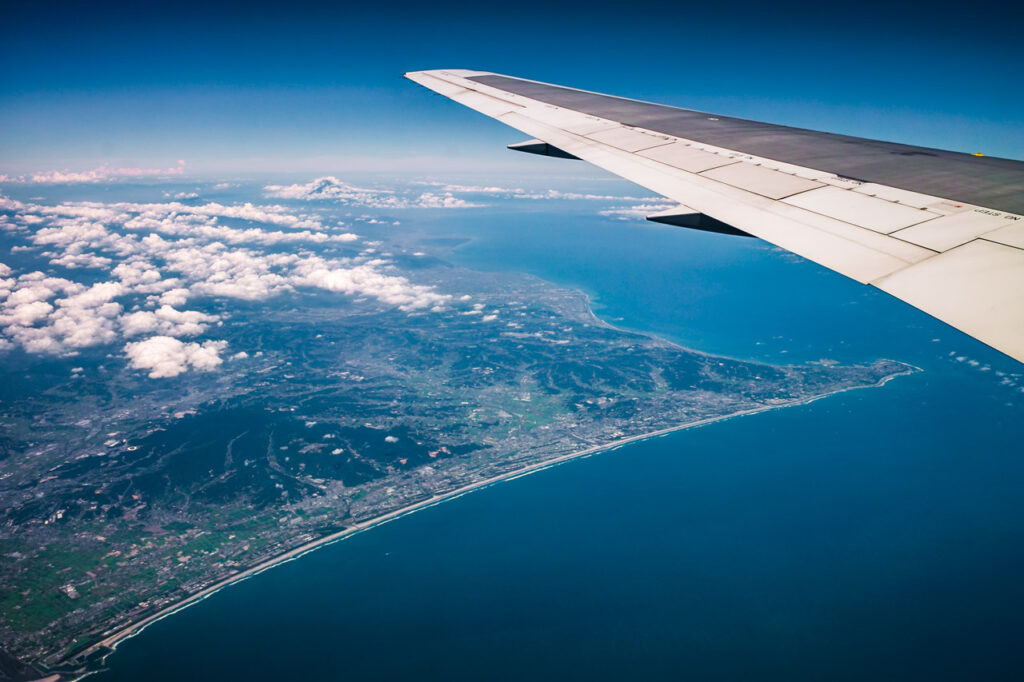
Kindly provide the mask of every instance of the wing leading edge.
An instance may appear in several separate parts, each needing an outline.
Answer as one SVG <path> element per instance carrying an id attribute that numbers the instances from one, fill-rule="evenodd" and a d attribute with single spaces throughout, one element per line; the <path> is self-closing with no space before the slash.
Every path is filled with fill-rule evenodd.
<path id="1" fill-rule="evenodd" d="M 699 229 L 701 220 L 756 236 L 854 279 L 887 292 L 1024 363 L 1024 163 L 796 129 L 624 99 L 483 72 L 460 70 L 408 72 L 409 79 L 523 132 L 566 156 L 580 158 L 681 204 L 678 212 Z"/>

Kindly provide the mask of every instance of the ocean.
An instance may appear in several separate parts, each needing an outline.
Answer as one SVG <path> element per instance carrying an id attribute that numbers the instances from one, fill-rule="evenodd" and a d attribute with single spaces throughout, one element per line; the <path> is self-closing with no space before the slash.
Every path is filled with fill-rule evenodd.
<path id="1" fill-rule="evenodd" d="M 848 392 L 802 406 L 738 418 L 629 445 L 488 487 L 369 530 L 218 592 L 122 643 L 96 680 L 367 679 L 562 680 L 683 679 L 704 680 L 1024 680 L 1024 475 L 1022 366 L 892 299 L 756 241 L 598 217 L 578 202 L 525 204 L 520 200 L 459 216 L 427 214 L 405 224 L 411 238 L 457 234 L 472 240 L 444 257 L 470 269 L 523 272 L 587 292 L 603 320 L 658 335 L 702 351 L 775 362 L 902 360 L 924 370 L 878 388 Z"/>

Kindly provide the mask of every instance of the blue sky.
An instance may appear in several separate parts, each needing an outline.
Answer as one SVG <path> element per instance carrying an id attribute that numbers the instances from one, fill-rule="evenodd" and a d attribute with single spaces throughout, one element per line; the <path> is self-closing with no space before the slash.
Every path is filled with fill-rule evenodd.
<path id="1" fill-rule="evenodd" d="M 113 3 L 44 4 L 10 9 L 0 50 L 0 172 L 19 173 L 56 168 L 83 170 L 103 164 L 166 168 L 184 158 L 190 174 L 383 170 L 528 169 L 533 161 L 499 151 L 519 134 L 402 79 L 403 71 L 445 67 L 481 69 L 716 112 L 818 129 L 1013 158 L 1024 158 L 1024 97 L 1019 86 L 1024 60 L 1016 32 L 1023 11 L 962 6 L 953 14 L 934 4 L 920 9 L 867 3 L 824 5 L 737 2 L 728 3 L 627 4 L 484 3 L 323 5 L 294 2 L 274 7 L 176 3 L 165 8 Z"/>

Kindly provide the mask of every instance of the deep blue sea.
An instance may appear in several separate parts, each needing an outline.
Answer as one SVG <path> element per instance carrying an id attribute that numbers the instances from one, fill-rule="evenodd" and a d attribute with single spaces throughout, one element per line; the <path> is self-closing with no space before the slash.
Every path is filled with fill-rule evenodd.
<path id="1" fill-rule="evenodd" d="M 120 646 L 100 680 L 626 680 L 1024 680 L 1024 367 L 893 299 L 755 241 L 597 217 L 584 203 L 519 204 L 403 220 L 411 238 L 456 233 L 472 240 L 444 257 L 469 268 L 529 273 L 589 293 L 599 315 L 617 325 L 658 334 L 703 351 L 776 362 L 903 360 L 924 370 L 877 389 L 853 391 L 807 405 L 723 422 L 632 445 L 483 489 L 365 532 L 249 579 L 148 628 Z"/>

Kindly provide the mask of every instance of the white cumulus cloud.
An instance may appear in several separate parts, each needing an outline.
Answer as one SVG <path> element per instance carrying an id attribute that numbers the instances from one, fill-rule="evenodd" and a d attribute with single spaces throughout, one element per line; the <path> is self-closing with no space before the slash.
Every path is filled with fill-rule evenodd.
<path id="1" fill-rule="evenodd" d="M 142 341 L 128 343 L 124 349 L 133 369 L 149 370 L 148 377 L 153 378 L 165 378 L 177 376 L 191 368 L 200 371 L 210 371 L 223 363 L 219 353 L 227 347 L 227 341 L 207 341 L 202 343 L 190 342 L 186 343 L 170 336 L 155 336 Z"/>
<path id="2" fill-rule="evenodd" d="M 119 179 L 146 177 L 183 175 L 186 163 L 180 159 L 175 166 L 163 169 L 151 169 L 128 167 L 115 168 L 108 165 L 104 165 L 94 169 L 83 171 L 57 170 L 35 172 L 30 174 L 5 179 L 9 182 L 44 184 L 63 184 L 96 183 Z"/>
<path id="3" fill-rule="evenodd" d="M 5 225 L 18 224 L 17 238 L 26 242 L 11 247 L 12 253 L 31 250 L 66 274 L 88 267 L 80 282 L 39 271 L 16 275 L 9 266 L 0 263 L 0 332 L 5 340 L 0 350 L 16 345 L 33 354 L 71 355 L 83 349 L 135 338 L 170 339 L 200 336 L 222 321 L 219 316 L 182 308 L 196 298 L 260 301 L 283 293 L 315 288 L 368 299 L 409 312 L 440 310 L 453 298 L 431 286 L 416 284 L 396 271 L 395 265 L 368 248 L 355 256 L 355 251 L 332 248 L 360 239 L 355 235 L 322 223 L 319 218 L 276 205 L 206 203 L 195 207 L 180 203 L 72 202 L 48 205 L 7 201 L 0 208 L 14 215 L 0 215 Z M 129 357 L 174 348 L 187 355 L 186 366 L 210 368 L 219 364 L 215 346 L 156 342 L 151 346 L 137 346 L 145 341 L 132 341 Z M 404 205 L 457 206 L 462 201 L 448 192 L 421 193 L 410 199 L 385 190 L 366 190 L 376 197 L 393 198 Z M 146 366 L 162 377 L 167 369 Z"/>
<path id="4" fill-rule="evenodd" d="M 629 206 L 615 207 L 600 211 L 600 215 L 614 218 L 622 220 L 627 220 L 642 219 L 649 215 L 670 209 L 677 205 L 672 203 L 642 203 L 634 206 Z"/>
<path id="5" fill-rule="evenodd" d="M 168 305 L 164 305 L 155 311 L 139 311 L 124 315 L 121 319 L 122 332 L 126 336 L 135 336 L 141 334 L 157 332 L 162 335 L 178 337 L 183 336 L 194 336 L 204 333 L 208 325 L 219 320 L 217 316 L 202 313 L 198 311 L 180 311 Z"/>
<path id="6" fill-rule="evenodd" d="M 452 298 L 448 295 L 439 294 L 430 287 L 412 284 L 404 277 L 382 273 L 376 267 L 380 264 L 374 261 L 350 267 L 338 266 L 318 257 L 310 257 L 296 265 L 297 283 L 352 295 L 368 295 L 406 311 L 428 308 L 439 309 Z"/>
<path id="7" fill-rule="evenodd" d="M 480 204 L 475 204 L 454 196 L 450 191 L 443 194 L 423 193 L 413 202 L 414 206 L 422 208 L 469 208 L 483 206 Z"/>

